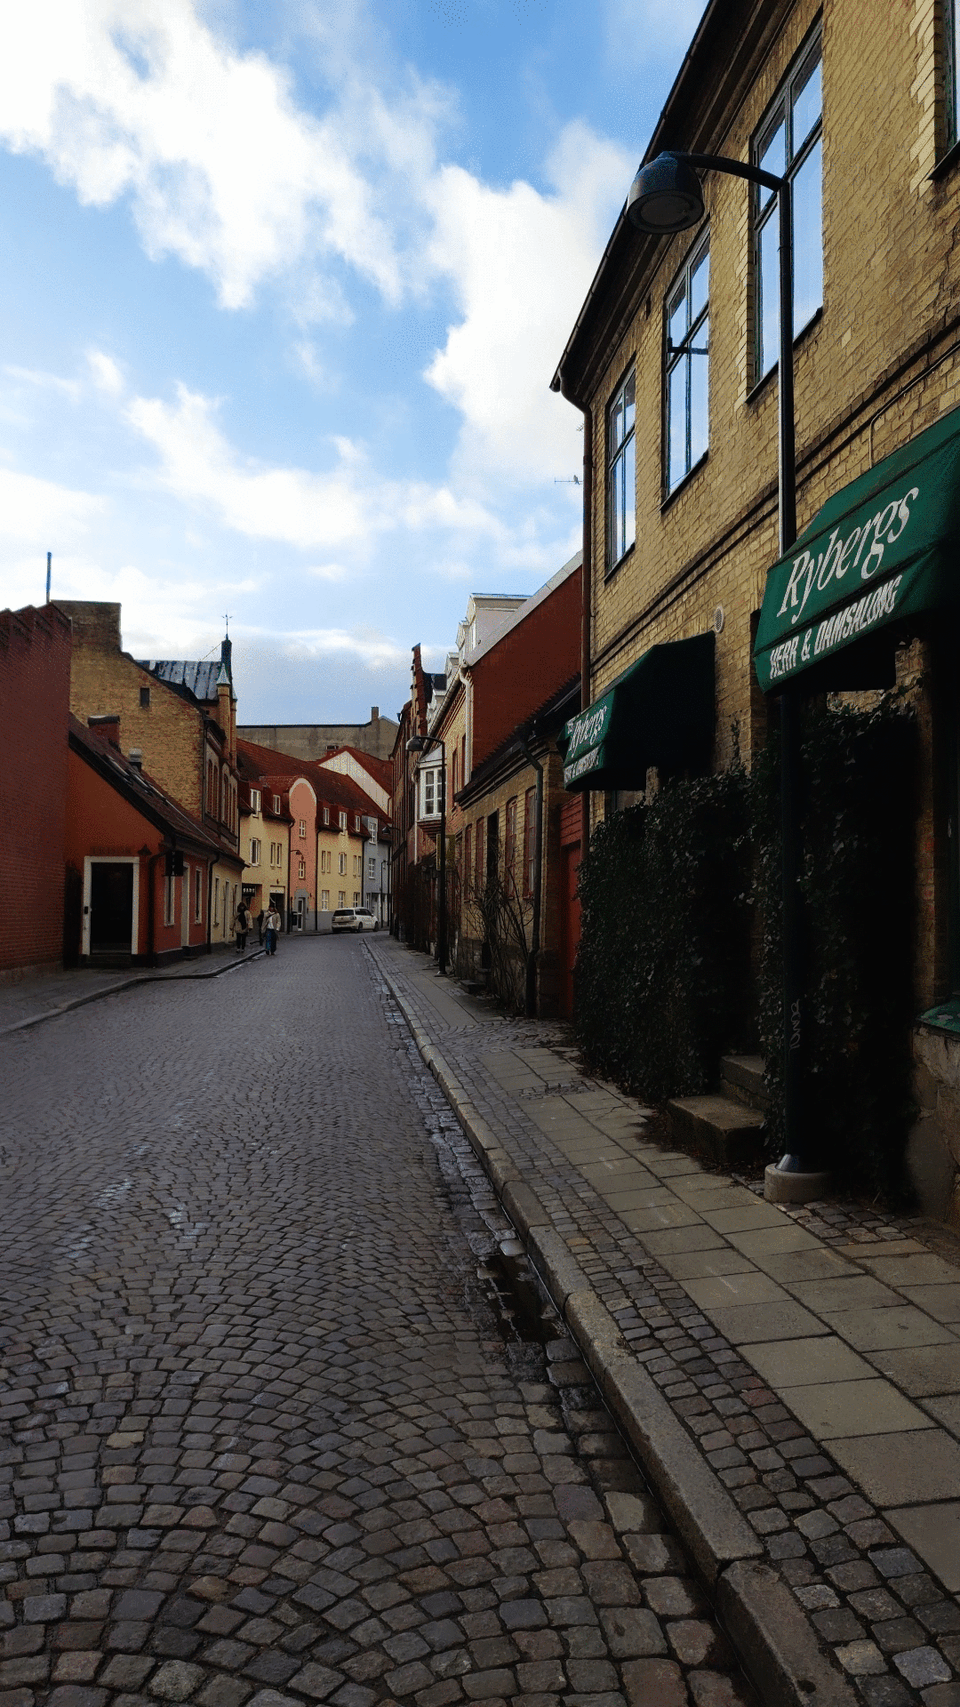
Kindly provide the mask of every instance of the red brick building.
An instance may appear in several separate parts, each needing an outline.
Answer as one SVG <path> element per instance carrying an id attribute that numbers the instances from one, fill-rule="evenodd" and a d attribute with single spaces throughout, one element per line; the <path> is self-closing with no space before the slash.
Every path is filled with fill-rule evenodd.
<path id="1" fill-rule="evenodd" d="M 71 638 L 70 621 L 54 606 L 0 612 L 0 726 L 4 734 L 4 751 L 0 774 L 0 976 L 30 969 L 57 970 L 62 963 L 64 903 L 64 831 L 67 784 L 67 730 L 69 711 Z"/>
<path id="2" fill-rule="evenodd" d="M 88 727 L 69 717 L 65 834 L 60 856 L 61 875 L 66 864 L 65 960 L 71 964 L 100 965 L 158 964 L 205 950 L 210 935 L 212 874 L 220 852 L 219 844 L 143 770 L 137 751 L 125 757 L 120 748 L 121 723 L 118 716 L 93 717 Z"/>

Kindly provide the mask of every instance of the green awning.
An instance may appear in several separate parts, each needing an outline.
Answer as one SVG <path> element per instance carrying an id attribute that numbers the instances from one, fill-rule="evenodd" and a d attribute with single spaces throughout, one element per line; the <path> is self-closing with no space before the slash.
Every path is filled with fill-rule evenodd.
<path id="1" fill-rule="evenodd" d="M 665 771 L 706 768 L 709 763 L 715 725 L 714 634 L 710 632 L 684 640 L 655 645 L 609 687 L 605 694 L 566 724 L 558 742 L 564 758 L 564 787 L 569 791 L 600 790 L 616 788 L 644 789 L 648 767 L 657 767 Z"/>
<path id="2" fill-rule="evenodd" d="M 757 676 L 763 691 L 777 691 L 785 682 L 904 617 L 957 602 L 960 595 L 960 410 L 953 411 L 847 486 L 826 503 L 786 557 L 775 564 L 768 574 L 754 651 Z M 835 685 L 843 685 L 841 668 Z"/>

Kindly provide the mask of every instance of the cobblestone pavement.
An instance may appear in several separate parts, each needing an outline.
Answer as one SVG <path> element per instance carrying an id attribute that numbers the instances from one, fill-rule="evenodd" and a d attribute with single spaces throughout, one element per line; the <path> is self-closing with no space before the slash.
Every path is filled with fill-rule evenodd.
<path id="1" fill-rule="evenodd" d="M 635 1101 L 580 1075 L 569 1029 L 556 1023 L 504 1019 L 485 1004 L 435 993 L 418 957 L 379 943 L 372 951 L 490 1130 L 499 1136 L 521 1179 L 534 1183 L 539 1200 L 627 1343 L 762 1541 L 768 1562 L 788 1585 L 820 1637 L 868 1707 L 960 1707 L 960 1602 L 886 1520 L 881 1506 L 898 1502 L 866 1499 L 838 1461 L 846 1441 L 825 1442 L 791 1412 L 737 1343 L 717 1328 L 723 1311 L 706 1314 L 691 1294 L 708 1295 L 702 1278 L 751 1267 L 738 1251 L 690 1226 L 631 1215 L 630 1180 L 604 1182 L 605 1170 L 627 1163 L 589 1164 L 597 1149 L 583 1147 L 590 1120 L 621 1139 L 625 1150 L 662 1185 L 699 1187 L 700 1165 L 658 1144 Z M 957 1293 L 957 1240 L 921 1221 L 843 1202 L 776 1212 L 798 1232 L 782 1242 L 790 1255 L 770 1273 L 856 1291 L 866 1319 L 882 1291 L 870 1276 L 835 1279 L 843 1264 L 856 1259 L 867 1265 L 929 1248 L 932 1261 L 946 1262 Z M 931 1321 L 929 1356 L 942 1364 L 946 1385 L 915 1386 L 916 1393 L 949 1391 L 957 1348 L 952 1328 Z M 941 1552 L 951 1588 L 959 1585 L 954 1521 L 958 1484 L 951 1480 Z M 921 1438 L 900 1420 L 904 1451 L 922 1472 L 936 1466 L 932 1431 Z M 799 1332 L 787 1313 L 797 1305 L 764 1305 L 778 1290 L 758 1290 L 727 1317 L 783 1308 L 782 1333 Z M 886 1327 L 914 1326 L 919 1299 L 891 1296 Z M 816 1341 L 793 1341 L 793 1369 L 807 1359 L 815 1382 Z M 937 1538 L 937 1512 L 921 1506 L 919 1543 Z M 860 1427 L 869 1429 L 877 1384 L 864 1381 Z M 738 1201 L 727 1179 L 717 1179 L 716 1206 Z M 763 1197 L 761 1179 L 734 1180 L 735 1184 Z M 954 1413 L 949 1399 L 939 1402 L 951 1427 Z M 864 1343 L 895 1346 L 897 1339 L 879 1336 Z M 751 1227 L 749 1210 L 731 1223 Z M 824 1332 L 809 1315 L 808 1335 Z M 579 1103 L 586 1113 L 580 1127 L 573 1112 Z"/>
<path id="2" fill-rule="evenodd" d="M 204 1707 L 491 1703 L 732 1707 L 752 1701 L 678 1547 L 567 1339 L 523 1340 L 524 1309 L 496 1299 L 513 1267 L 513 1299 L 529 1306 L 531 1289 L 506 1222 L 362 943 L 327 938 L 285 945 L 275 961 L 255 960 L 227 978 L 142 986 L 0 1040 L 4 1103 L 0 1124 L 0 1707 L 148 1707 L 190 1700 Z"/>

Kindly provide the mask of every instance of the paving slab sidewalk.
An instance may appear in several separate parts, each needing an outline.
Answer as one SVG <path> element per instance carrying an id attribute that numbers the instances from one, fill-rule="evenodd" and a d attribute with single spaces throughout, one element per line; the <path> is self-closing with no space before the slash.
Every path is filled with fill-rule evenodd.
<path id="1" fill-rule="evenodd" d="M 872 1707 L 960 1707 L 960 1245 L 950 1234 L 913 1218 L 889 1216 L 846 1203 L 783 1208 L 762 1201 L 762 1180 L 711 1172 L 692 1157 L 656 1142 L 654 1111 L 581 1072 L 569 1030 L 557 1022 L 510 1021 L 436 972 L 429 958 L 384 938 L 364 945 L 383 975 L 613 1411 L 715 1598 L 719 1611 L 767 1702 L 866 1702 Z"/>
<path id="2" fill-rule="evenodd" d="M 160 968 L 107 969 L 81 968 L 45 973 L 30 972 L 21 977 L 0 981 L 0 1034 L 26 1028 L 74 1008 L 136 986 L 163 980 L 217 977 L 264 953 L 260 947 L 251 947 L 240 955 L 232 944 L 216 945 L 210 952 Z"/>

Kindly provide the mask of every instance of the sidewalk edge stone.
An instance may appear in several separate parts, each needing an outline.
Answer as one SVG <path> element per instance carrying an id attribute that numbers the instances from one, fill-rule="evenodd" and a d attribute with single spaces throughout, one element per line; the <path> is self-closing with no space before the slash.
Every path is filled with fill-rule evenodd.
<path id="1" fill-rule="evenodd" d="M 183 974 L 147 972 L 72 998 L 51 1008 L 0 1028 L 0 1038 L 29 1029 L 91 1003 L 144 985 L 180 981 L 187 979 L 199 981 L 221 976 L 239 966 L 261 957 L 263 951 L 257 951 L 240 960 L 232 960 L 209 971 Z"/>
<path id="2" fill-rule="evenodd" d="M 799 1702 L 811 1707 L 857 1707 L 859 1697 L 823 1649 L 793 1595 L 767 1565 L 741 1560 L 729 1566 L 719 1579 L 717 1590 L 717 1609 L 727 1633 L 769 1707 L 796 1707 Z"/>

